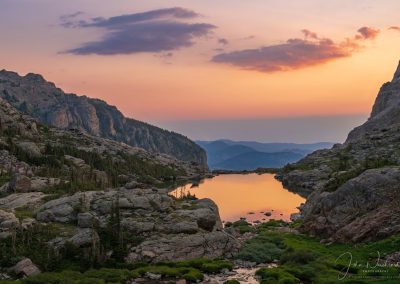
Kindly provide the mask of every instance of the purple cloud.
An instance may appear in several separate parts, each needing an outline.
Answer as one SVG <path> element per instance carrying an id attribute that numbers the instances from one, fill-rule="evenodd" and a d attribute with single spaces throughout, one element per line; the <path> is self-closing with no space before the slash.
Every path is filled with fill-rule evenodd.
<path id="1" fill-rule="evenodd" d="M 68 50 L 67 53 L 82 55 L 94 54 L 103 55 L 128 54 L 143 52 L 160 52 L 171 51 L 186 47 L 192 46 L 196 38 L 205 36 L 212 32 L 216 27 L 213 25 L 205 23 L 191 23 L 183 21 L 193 19 L 200 16 L 193 11 L 177 7 L 177 8 L 162 9 L 139 13 L 118 16 L 107 18 L 93 18 L 88 21 L 83 20 L 77 21 L 70 21 L 62 23 L 63 27 L 86 28 L 98 28 L 102 29 L 106 32 L 101 40 L 85 43 L 78 47 Z"/>
<path id="2" fill-rule="evenodd" d="M 375 39 L 378 35 L 380 32 L 380 30 L 369 27 L 363 27 L 358 30 L 359 33 L 360 34 L 355 37 L 358 39 Z"/>
<path id="3" fill-rule="evenodd" d="M 224 46 L 229 44 L 229 41 L 227 39 L 223 38 L 219 38 L 218 41 L 219 44 L 224 45 Z"/>
<path id="4" fill-rule="evenodd" d="M 293 70 L 321 64 L 341 58 L 350 56 L 362 47 L 361 42 L 367 40 L 373 39 L 378 35 L 379 31 L 371 28 L 364 27 L 358 30 L 358 34 L 353 38 L 349 38 L 340 43 L 336 43 L 332 40 L 327 38 L 321 38 L 315 33 L 305 29 L 301 31 L 305 35 L 305 39 L 296 38 L 287 40 L 285 43 L 275 45 L 265 46 L 259 48 L 242 50 L 217 54 L 212 59 L 213 62 L 227 64 L 239 67 L 243 69 L 260 71 L 261 72 L 272 72 Z"/>

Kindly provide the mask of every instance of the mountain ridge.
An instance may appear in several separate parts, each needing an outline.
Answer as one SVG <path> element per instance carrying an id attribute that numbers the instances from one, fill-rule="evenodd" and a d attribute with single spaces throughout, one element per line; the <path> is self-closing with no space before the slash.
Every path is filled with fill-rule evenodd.
<path id="1" fill-rule="evenodd" d="M 290 152 L 280 152 L 268 153 L 262 152 L 254 151 L 240 154 L 214 165 L 215 169 L 234 170 L 238 171 L 247 170 L 255 170 L 259 168 L 278 168 L 282 167 L 291 162 L 295 162 L 303 157 L 303 155 Z"/>
<path id="2" fill-rule="evenodd" d="M 123 142 L 129 145 L 143 148 L 148 151 L 164 153 L 185 161 L 191 161 L 199 164 L 206 168 L 206 153 L 192 141 L 180 134 L 162 129 L 144 122 L 125 117 L 116 107 L 108 104 L 104 101 L 74 94 L 65 93 L 53 83 L 46 81 L 40 74 L 29 73 L 23 76 L 11 71 L 1 70 L 0 75 L 0 96 L 9 102 L 20 111 L 24 112 L 36 118 L 43 123 L 64 129 L 75 128 L 87 132 L 92 135 Z"/>
<path id="3" fill-rule="evenodd" d="M 219 139 L 221 140 L 209 141 L 195 141 L 206 150 L 208 157 L 208 164 L 211 169 L 226 170 L 254 170 L 258 168 L 279 168 L 289 163 L 295 162 L 297 161 L 313 150 L 332 146 L 334 143 L 324 142 L 309 144 L 283 143 L 264 143 L 252 141 L 234 141 L 226 139 Z"/>

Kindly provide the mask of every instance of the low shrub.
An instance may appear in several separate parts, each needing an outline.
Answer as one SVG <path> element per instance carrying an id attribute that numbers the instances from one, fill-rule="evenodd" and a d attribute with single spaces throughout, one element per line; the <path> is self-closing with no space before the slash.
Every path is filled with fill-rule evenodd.
<path id="1" fill-rule="evenodd" d="M 239 220 L 232 223 L 232 227 L 236 229 L 242 234 L 249 232 L 254 232 L 255 230 L 255 229 L 251 224 L 244 220 Z"/>
<path id="2" fill-rule="evenodd" d="M 234 280 L 228 280 L 223 283 L 224 284 L 239 284 L 241 283 L 237 280 L 233 279 Z"/>
<path id="3" fill-rule="evenodd" d="M 232 270 L 233 268 L 233 264 L 227 261 L 221 260 L 217 260 L 208 263 L 204 263 L 200 269 L 202 271 L 206 273 L 209 273 L 213 274 L 218 273 L 222 270 L 225 269 Z"/>
<path id="4" fill-rule="evenodd" d="M 267 222 L 264 223 L 259 226 L 260 229 L 264 229 L 272 227 L 282 227 L 288 225 L 288 223 L 282 220 L 278 220 L 272 219 Z"/>
<path id="5" fill-rule="evenodd" d="M 155 265 L 149 266 L 139 268 L 133 271 L 133 273 L 136 273 L 141 276 L 144 276 L 147 272 L 161 275 L 162 277 L 173 278 L 182 278 L 188 281 L 194 282 L 203 280 L 203 274 L 198 270 L 194 268 L 190 267 L 176 267 L 164 265 Z"/>
<path id="6" fill-rule="evenodd" d="M 290 262 L 290 263 L 301 264 L 307 264 L 312 261 L 316 259 L 316 257 L 315 253 L 309 250 L 305 249 L 301 249 L 295 250 L 289 249 L 282 254 L 280 261 L 283 264 Z"/>
<path id="7" fill-rule="evenodd" d="M 261 278 L 261 284 L 295 284 L 300 283 L 300 279 L 299 279 L 290 273 L 278 267 L 276 268 L 262 268 L 257 271 L 255 274 Z"/>
<path id="8" fill-rule="evenodd" d="M 271 262 L 276 259 L 279 260 L 283 252 L 284 252 L 285 246 L 282 241 L 281 237 L 272 235 L 260 234 L 255 237 L 247 241 L 237 256 L 238 259 L 260 263 L 266 263 Z"/>
<path id="9" fill-rule="evenodd" d="M 61 284 L 59 283 L 66 284 L 80 284 L 85 278 L 80 272 L 74 271 L 64 271 L 62 272 L 55 272 L 43 273 L 33 276 L 20 280 L 22 284 Z M 106 282 L 103 281 L 93 282 L 94 283 L 102 284 Z M 92 279 L 94 280 L 96 281 L 96 279 Z"/>
<path id="10" fill-rule="evenodd" d="M 126 281 L 132 278 L 134 278 L 138 277 L 138 274 L 134 272 L 130 271 L 126 269 L 117 269 L 103 268 L 96 270 L 92 269 L 87 271 L 83 274 L 85 277 L 90 278 L 102 279 L 107 282 L 117 282 L 117 283 Z"/>

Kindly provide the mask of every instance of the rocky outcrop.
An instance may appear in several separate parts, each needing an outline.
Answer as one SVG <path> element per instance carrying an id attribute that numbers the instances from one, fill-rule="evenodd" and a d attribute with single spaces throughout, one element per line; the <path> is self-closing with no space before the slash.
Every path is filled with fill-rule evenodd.
<path id="1" fill-rule="evenodd" d="M 37 176 L 29 177 L 23 174 L 15 173 L 9 182 L 7 190 L 10 192 L 22 193 L 40 191 L 46 188 L 56 186 L 62 181 L 58 178 L 54 178 L 40 177 Z"/>
<path id="2" fill-rule="evenodd" d="M 317 235 L 337 241 L 348 241 L 355 242 L 371 240 L 385 237 L 400 232 L 400 168 L 396 167 L 384 168 L 367 170 L 357 177 L 346 182 L 333 192 L 328 192 L 320 190 L 313 192 L 309 197 L 306 203 L 302 208 L 302 216 L 304 219 L 303 229 L 315 235 Z"/>
<path id="3" fill-rule="evenodd" d="M 18 220 L 13 213 L 4 211 L 0 209 L 0 239 L 2 239 L 11 236 L 11 235 L 19 225 L 19 221 Z"/>
<path id="4" fill-rule="evenodd" d="M 181 160 L 198 163 L 205 169 L 207 168 L 206 154 L 203 149 L 187 138 L 179 134 L 162 129 L 134 119 L 126 118 L 116 107 L 112 106 L 101 100 L 65 93 L 52 83 L 46 81 L 42 76 L 30 73 L 25 76 L 20 76 L 16 73 L 3 70 L 0 74 L 0 97 L 6 100 L 19 110 L 35 118 L 44 123 L 64 129 L 74 128 L 86 132 L 91 135 L 120 141 L 132 146 L 140 147 L 148 151 L 167 154 Z M 24 145 L 29 147 L 33 145 Z"/>
<path id="5" fill-rule="evenodd" d="M 141 261 L 148 262 L 179 261 L 191 259 L 205 258 L 232 257 L 238 252 L 239 244 L 237 240 L 222 230 L 208 233 L 180 234 L 157 237 L 151 240 L 147 240 L 135 248 L 132 248 L 126 259 L 127 262 L 136 262 Z"/>
<path id="6" fill-rule="evenodd" d="M 235 238 L 224 232 L 222 226 L 217 207 L 213 201 L 206 199 L 182 202 L 178 202 L 168 195 L 166 190 L 150 189 L 139 189 L 131 190 L 123 188 L 119 190 L 88 192 L 82 192 L 69 196 L 47 202 L 40 207 L 36 219 L 41 222 L 55 222 L 67 224 L 77 224 L 77 229 L 72 236 L 56 242 L 58 247 L 68 241 L 80 247 L 87 246 L 99 241 L 98 229 L 106 229 L 112 221 L 112 214 L 118 213 L 120 217 L 120 225 L 122 230 L 132 235 L 146 238 L 145 242 L 131 248 L 126 260 L 130 262 L 139 261 L 155 262 L 190 259 L 202 257 L 214 258 L 234 254 L 239 246 Z"/>
<path id="7" fill-rule="evenodd" d="M 382 238 L 399 232 L 400 226 L 399 209 L 400 195 L 399 178 L 400 154 L 399 150 L 400 143 L 400 64 L 392 81 L 384 84 L 379 93 L 370 116 L 367 122 L 351 131 L 345 143 L 335 145 L 332 149 L 317 151 L 313 153 L 296 163 L 285 167 L 277 176 L 289 190 L 299 193 L 308 198 L 306 203 L 301 209 L 301 216 L 304 223 L 302 230 L 336 241 L 353 242 Z"/>
<path id="8" fill-rule="evenodd" d="M 28 193 L 17 193 L 11 194 L 3 198 L 0 198 L 0 209 L 7 210 L 13 210 L 19 208 L 25 207 L 34 208 L 38 207 L 41 204 L 42 200 L 46 195 L 41 192 L 32 192 Z"/>

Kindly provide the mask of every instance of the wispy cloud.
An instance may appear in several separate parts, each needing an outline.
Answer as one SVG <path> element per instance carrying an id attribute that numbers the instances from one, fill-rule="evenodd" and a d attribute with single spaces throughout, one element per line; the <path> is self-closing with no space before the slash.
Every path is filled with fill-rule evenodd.
<path id="1" fill-rule="evenodd" d="M 400 33 L 400 27 L 396 26 L 392 26 L 387 29 L 392 30 L 399 31 Z"/>
<path id="2" fill-rule="evenodd" d="M 356 35 L 356 39 L 375 39 L 378 35 L 380 32 L 380 30 L 369 27 L 363 27 L 358 30 L 358 33 L 360 34 Z"/>
<path id="3" fill-rule="evenodd" d="M 80 11 L 78 11 L 73 13 L 67 14 L 63 14 L 65 15 L 60 16 L 61 25 L 64 27 L 69 28 L 76 26 L 75 19 L 76 21 L 76 18 L 84 14 L 84 12 Z"/>
<path id="4" fill-rule="evenodd" d="M 91 42 L 85 43 L 78 47 L 65 51 L 68 53 L 83 55 L 93 54 L 104 55 L 129 54 L 143 52 L 152 52 L 156 53 L 160 52 L 173 51 L 185 47 L 193 46 L 195 38 L 203 37 L 211 33 L 215 26 L 207 23 L 192 23 L 187 21 L 200 17 L 196 12 L 182 8 L 176 7 L 171 8 L 155 10 L 139 13 L 123 15 L 107 18 L 97 17 L 90 20 L 78 20 L 74 18 L 61 19 L 63 27 L 72 28 L 99 28 L 105 31 L 104 35 L 100 40 Z"/>
<path id="5" fill-rule="evenodd" d="M 224 46 L 229 44 L 229 41 L 227 39 L 223 38 L 219 38 L 218 41 L 219 44 L 224 45 Z"/>
<path id="6" fill-rule="evenodd" d="M 379 30 L 368 27 L 363 27 L 358 30 L 356 35 L 351 38 L 347 38 L 341 42 L 335 43 L 332 39 L 321 37 L 316 33 L 306 29 L 302 30 L 305 38 L 296 38 L 287 40 L 285 43 L 260 47 L 255 49 L 249 49 L 217 54 L 212 59 L 213 62 L 233 65 L 244 69 L 265 72 L 287 71 L 321 64 L 341 58 L 348 57 L 362 48 L 362 43 L 367 40 L 372 40 L 379 34 Z"/>
<path id="7" fill-rule="evenodd" d="M 305 35 L 303 36 L 307 37 L 305 38 L 318 39 L 318 37 L 317 33 L 311 31 L 307 29 L 304 29 L 300 31 Z"/>

